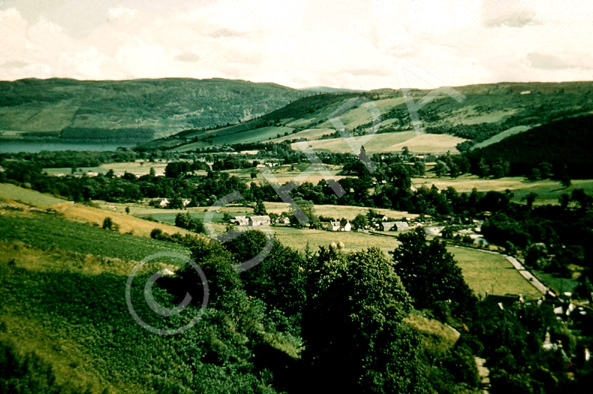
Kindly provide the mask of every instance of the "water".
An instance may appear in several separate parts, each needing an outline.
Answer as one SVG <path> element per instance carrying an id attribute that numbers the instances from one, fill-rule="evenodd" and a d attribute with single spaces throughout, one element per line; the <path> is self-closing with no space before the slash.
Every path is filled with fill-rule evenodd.
<path id="1" fill-rule="evenodd" d="M 119 147 L 129 148 L 135 146 L 135 143 L 109 143 L 75 142 L 71 143 L 65 142 L 45 142 L 23 141 L 4 141 L 0 140 L 0 153 L 13 153 L 22 152 L 37 153 L 43 151 L 65 151 L 69 150 L 76 151 L 114 151 Z"/>

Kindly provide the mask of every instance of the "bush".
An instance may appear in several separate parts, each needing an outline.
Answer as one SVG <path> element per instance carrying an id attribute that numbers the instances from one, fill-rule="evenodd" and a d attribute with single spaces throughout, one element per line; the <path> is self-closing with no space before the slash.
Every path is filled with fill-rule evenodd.
<path id="1" fill-rule="evenodd" d="M 103 222 L 102 227 L 104 229 L 112 230 L 114 226 L 114 224 L 111 218 L 110 217 L 106 217 Z"/>
<path id="2" fill-rule="evenodd" d="M 152 230 L 150 234 L 151 238 L 155 239 L 159 239 L 161 238 L 163 233 L 161 229 L 157 228 L 156 228 Z"/>

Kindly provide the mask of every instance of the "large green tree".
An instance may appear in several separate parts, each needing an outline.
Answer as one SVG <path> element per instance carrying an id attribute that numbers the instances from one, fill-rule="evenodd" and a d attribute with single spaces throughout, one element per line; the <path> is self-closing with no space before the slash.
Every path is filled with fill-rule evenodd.
<path id="1" fill-rule="evenodd" d="M 380 249 L 375 248 L 346 255 L 331 248 L 321 250 L 310 267 L 309 298 L 303 316 L 303 337 L 305 344 L 303 359 L 308 373 L 318 392 L 385 393 L 403 392 L 407 393 L 426 392 L 425 370 L 421 361 L 421 348 L 418 333 L 401 320 L 411 311 L 411 300 L 394 271 L 393 266 Z"/>
<path id="2" fill-rule="evenodd" d="M 395 273 L 400 277 L 404 286 L 414 301 L 415 307 L 419 309 L 426 308 L 435 310 L 443 305 L 449 304 L 452 309 L 462 312 L 464 308 L 471 308 L 475 300 L 471 291 L 463 278 L 461 270 L 451 254 L 447 252 L 445 243 L 438 239 L 428 241 L 423 230 L 419 229 L 412 232 L 405 233 L 399 236 L 400 246 L 392 252 Z"/>

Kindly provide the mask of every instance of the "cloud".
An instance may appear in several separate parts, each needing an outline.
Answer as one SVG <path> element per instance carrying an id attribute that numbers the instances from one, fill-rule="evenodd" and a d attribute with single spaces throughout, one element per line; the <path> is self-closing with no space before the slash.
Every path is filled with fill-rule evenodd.
<path id="1" fill-rule="evenodd" d="M 353 76 L 385 76 L 392 75 L 392 72 L 390 70 L 386 70 L 378 68 L 358 68 L 356 69 L 348 70 L 345 72 Z"/>
<path id="2" fill-rule="evenodd" d="M 543 69 L 555 70 L 556 69 L 563 69 L 574 68 L 575 66 L 568 64 L 562 59 L 556 56 L 549 55 L 537 53 L 528 53 L 528 59 L 532 67 Z"/>
<path id="3" fill-rule="evenodd" d="M 504 27 L 521 28 L 530 25 L 537 24 L 535 11 L 529 8 L 520 0 L 485 0 L 483 6 L 482 13 L 483 25 L 488 28 Z"/>
<path id="4" fill-rule="evenodd" d="M 532 67 L 543 70 L 565 70 L 576 69 L 589 70 L 593 69 L 593 57 L 587 54 L 569 53 L 563 53 L 559 55 L 552 55 L 533 52 L 528 54 L 527 59 Z"/>
<path id="5" fill-rule="evenodd" d="M 10 69 L 21 68 L 27 66 L 27 63 L 17 60 L 12 60 L 4 62 L 0 66 L 2 68 Z"/>
<path id="6" fill-rule="evenodd" d="M 108 79 L 174 77 L 207 78 L 215 77 L 280 83 L 292 87 L 323 86 L 368 89 L 400 86 L 392 66 L 402 59 L 408 59 L 452 86 L 508 80 L 533 80 L 550 81 L 591 79 L 592 57 L 587 53 L 593 45 L 593 25 L 588 18 L 593 12 L 593 3 L 576 0 L 571 8 L 562 3 L 538 0 L 488 0 L 478 1 L 456 0 L 370 0 L 363 2 L 356 0 L 255 0 L 240 2 L 233 0 L 179 0 L 173 3 L 120 0 L 67 0 L 43 3 L 32 0 L 0 0 L 0 79 L 71 77 L 83 79 Z M 414 87 L 430 87 L 420 81 L 414 81 Z"/>
<path id="7" fill-rule="evenodd" d="M 110 21 L 123 20 L 128 20 L 134 18 L 135 14 L 135 11 L 131 9 L 120 6 L 119 7 L 113 8 L 108 9 L 107 14 L 107 16 Z"/>
<path id="8" fill-rule="evenodd" d="M 189 52 L 186 52 L 176 55 L 174 59 L 177 61 L 184 62 L 197 62 L 201 59 L 200 58 L 197 54 Z"/>

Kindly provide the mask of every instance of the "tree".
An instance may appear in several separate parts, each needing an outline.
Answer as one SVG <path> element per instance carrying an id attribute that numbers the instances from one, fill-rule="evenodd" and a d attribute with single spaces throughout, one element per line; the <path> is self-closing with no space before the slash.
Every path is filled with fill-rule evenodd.
<path id="1" fill-rule="evenodd" d="M 572 184 L 572 182 L 570 176 L 566 172 L 562 174 L 560 180 L 561 185 L 565 187 L 566 188 L 570 187 Z"/>
<path id="2" fill-rule="evenodd" d="M 351 223 L 354 228 L 357 229 L 365 229 L 368 225 L 368 221 L 367 217 L 363 214 L 358 214 L 355 218 Z"/>
<path id="3" fill-rule="evenodd" d="M 552 171 L 553 165 L 548 162 L 543 162 L 537 167 L 539 168 L 542 179 L 550 178 L 552 175 Z"/>
<path id="4" fill-rule="evenodd" d="M 485 159 L 483 158 L 481 158 L 478 164 L 478 174 L 480 178 L 485 178 L 489 175 L 490 171 L 490 166 L 487 164 Z"/>
<path id="5" fill-rule="evenodd" d="M 202 221 L 196 218 L 192 218 L 188 213 L 177 213 L 175 220 L 175 226 L 186 229 L 193 232 L 200 233 L 206 232 Z"/>
<path id="6" fill-rule="evenodd" d="M 450 171 L 449 167 L 446 165 L 444 161 L 438 160 L 434 168 L 435 173 L 437 177 L 441 177 L 442 176 Z"/>
<path id="7" fill-rule="evenodd" d="M 130 208 L 128 205 L 125 209 L 126 214 L 128 214 L 129 216 L 130 212 Z"/>
<path id="8" fill-rule="evenodd" d="M 102 227 L 104 229 L 112 230 L 114 226 L 114 224 L 111 218 L 110 217 L 106 217 L 103 222 Z"/>
<path id="9" fill-rule="evenodd" d="M 424 308 L 435 309 L 438 303 L 450 302 L 453 310 L 462 312 L 467 308 L 472 308 L 475 300 L 471 291 L 463 278 L 461 270 L 451 255 L 446 249 L 446 244 L 438 239 L 428 242 L 422 228 L 415 231 L 402 234 L 398 238 L 401 244 L 398 248 L 391 252 L 395 266 L 395 272 L 401 279 L 404 286 L 412 297 L 417 308 Z"/>
<path id="10" fill-rule="evenodd" d="M 258 200 L 255 207 L 254 208 L 254 214 L 257 215 L 267 215 L 267 211 L 265 206 L 263 202 L 260 200 Z"/>
<path id="11" fill-rule="evenodd" d="M 540 180 L 541 178 L 541 173 L 539 169 L 537 168 L 533 168 L 530 173 L 528 177 L 528 179 L 533 181 Z"/>
<path id="12" fill-rule="evenodd" d="M 263 258 L 256 265 L 250 269 L 240 272 L 241 279 L 248 294 L 262 300 L 271 307 L 282 311 L 288 316 L 299 315 L 305 300 L 304 273 L 302 267 L 303 263 L 299 253 L 283 245 L 276 240 L 270 240 L 263 232 L 256 230 L 244 231 L 240 236 L 225 243 L 225 248 L 232 253 L 236 264 L 242 264 L 259 255 Z"/>
<path id="13" fill-rule="evenodd" d="M 151 178 L 152 178 L 156 177 L 156 173 L 154 167 L 150 167 L 150 169 L 149 174 Z"/>
<path id="14" fill-rule="evenodd" d="M 315 213 L 314 205 L 313 202 L 299 198 L 295 198 L 293 202 L 290 207 L 292 216 L 295 218 L 295 223 L 301 226 L 304 226 L 303 220 L 306 220 L 310 225 L 315 226 L 319 222 L 319 218 Z"/>
<path id="15" fill-rule="evenodd" d="M 392 263 L 386 259 L 380 249 L 374 248 L 346 255 L 331 249 L 322 248 L 311 263 L 308 292 L 310 296 L 303 314 L 303 338 L 306 344 L 302 356 L 312 380 L 316 382 L 318 392 L 401 393 L 428 392 L 424 366 L 421 360 L 421 348 L 419 334 L 401 321 L 411 311 L 411 303 L 408 295 L 394 271 Z"/>
<path id="16" fill-rule="evenodd" d="M 505 174 L 504 168 L 502 164 L 497 164 L 494 164 L 491 169 L 492 176 L 497 179 L 503 177 Z"/>
<path id="17" fill-rule="evenodd" d="M 566 210 L 570 202 L 570 196 L 567 194 L 563 194 L 558 197 L 559 202 L 560 206 L 561 206 L 562 210 Z"/>
<path id="18" fill-rule="evenodd" d="M 424 162 L 418 161 L 417 160 L 414 164 L 414 168 L 416 173 L 415 175 L 417 176 L 421 176 L 425 175 L 425 166 Z"/>
<path id="19" fill-rule="evenodd" d="M 160 239 L 163 233 L 161 229 L 157 228 L 155 228 L 151 231 L 150 236 L 151 238 L 156 239 Z"/>
<path id="20" fill-rule="evenodd" d="M 522 198 L 523 201 L 526 201 L 526 207 L 529 212 L 532 208 L 534 202 L 538 196 L 538 194 L 533 192 L 531 192 Z"/>

